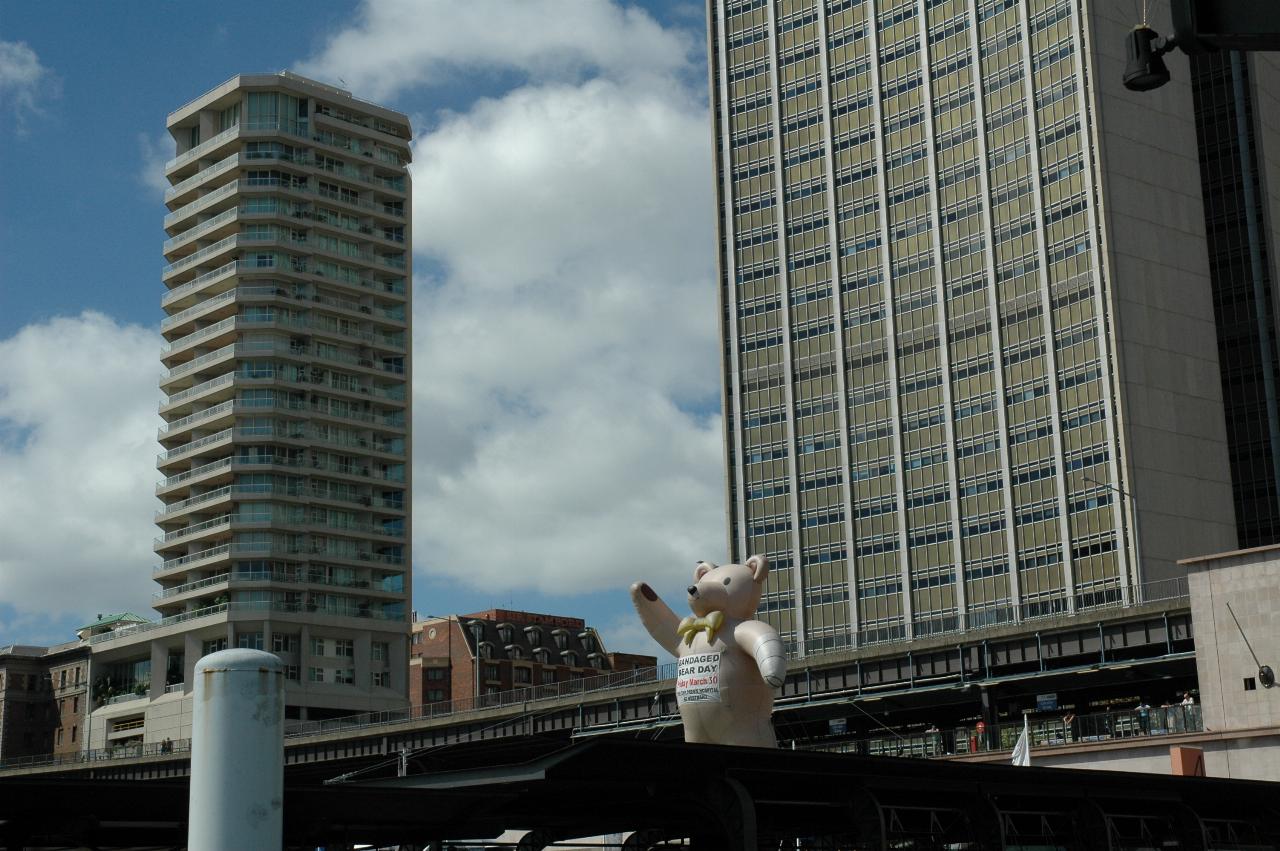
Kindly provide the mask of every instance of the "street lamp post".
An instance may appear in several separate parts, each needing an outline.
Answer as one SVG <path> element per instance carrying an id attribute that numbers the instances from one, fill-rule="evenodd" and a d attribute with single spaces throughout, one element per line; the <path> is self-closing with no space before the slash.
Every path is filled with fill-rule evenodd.
<path id="1" fill-rule="evenodd" d="M 1136 595 L 1138 587 L 1137 575 L 1141 570 L 1141 546 L 1139 526 L 1139 515 L 1136 500 L 1130 493 L 1115 485 L 1098 481 L 1086 475 L 1083 477 L 1084 481 L 1098 486 L 1104 487 L 1122 496 L 1130 507 L 1132 518 L 1132 526 L 1134 545 L 1135 574 L 1133 584 Z"/>

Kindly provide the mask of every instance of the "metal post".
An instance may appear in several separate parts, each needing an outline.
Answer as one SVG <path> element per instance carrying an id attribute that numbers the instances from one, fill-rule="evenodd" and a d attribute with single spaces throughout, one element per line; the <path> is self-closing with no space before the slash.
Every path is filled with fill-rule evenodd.
<path id="1" fill-rule="evenodd" d="M 211 654 L 196 662 L 193 689 L 192 752 L 187 844 L 189 851 L 219 851 L 232 848 L 281 849 L 283 840 L 283 782 L 284 668 L 277 656 L 260 650 L 230 649 Z"/>

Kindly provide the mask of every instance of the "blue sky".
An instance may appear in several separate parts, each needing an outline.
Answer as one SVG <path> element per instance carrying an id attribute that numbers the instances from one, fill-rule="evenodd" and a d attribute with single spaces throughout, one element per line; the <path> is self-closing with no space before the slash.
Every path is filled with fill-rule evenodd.
<path id="1" fill-rule="evenodd" d="M 0 642 L 56 642 L 96 612 L 128 609 L 149 614 L 158 352 L 163 162 L 173 154 L 164 127 L 166 113 L 239 72 L 294 69 L 411 114 L 415 127 L 415 607 L 435 614 L 503 605 L 587 616 L 622 650 L 649 646 L 631 619 L 625 587 L 644 577 L 674 596 L 696 559 L 724 560 L 724 516 L 715 331 L 713 201 L 701 3 L 620 4 L 599 0 L 528 0 L 524 3 L 380 0 L 352 3 L 22 3 L 0 1 Z"/>

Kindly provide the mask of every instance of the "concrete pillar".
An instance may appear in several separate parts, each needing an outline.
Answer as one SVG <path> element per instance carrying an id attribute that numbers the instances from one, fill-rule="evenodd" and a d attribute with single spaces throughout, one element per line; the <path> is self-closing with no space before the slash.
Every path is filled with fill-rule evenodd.
<path id="1" fill-rule="evenodd" d="M 235 848 L 271 850 L 282 848 L 283 786 L 284 670 L 279 658 L 269 652 L 246 649 L 230 649 L 205 656 L 196 664 L 194 686 L 188 851 L 216 851 Z"/>

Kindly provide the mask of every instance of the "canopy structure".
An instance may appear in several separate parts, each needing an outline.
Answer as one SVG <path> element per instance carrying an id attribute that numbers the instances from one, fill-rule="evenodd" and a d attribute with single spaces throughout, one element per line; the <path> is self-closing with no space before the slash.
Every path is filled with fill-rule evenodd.
<path id="1" fill-rule="evenodd" d="M 361 844 L 425 847 L 450 840 L 495 837 L 505 830 L 529 831 L 521 848 L 543 848 L 575 838 L 613 834 L 629 835 L 624 848 L 649 849 L 675 838 L 689 838 L 694 848 L 945 849 L 1052 848 L 1056 849 L 1217 848 L 1280 849 L 1280 786 L 1261 782 L 903 759 L 598 738 L 579 743 L 527 738 L 468 743 L 423 751 L 400 759 L 324 785 L 298 775 L 285 780 L 285 845 L 290 848 L 341 848 Z M 102 848 L 181 845 L 185 836 L 186 783 L 18 779 L 0 780 L 0 834 L 11 848 L 87 846 Z"/>

